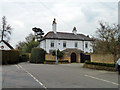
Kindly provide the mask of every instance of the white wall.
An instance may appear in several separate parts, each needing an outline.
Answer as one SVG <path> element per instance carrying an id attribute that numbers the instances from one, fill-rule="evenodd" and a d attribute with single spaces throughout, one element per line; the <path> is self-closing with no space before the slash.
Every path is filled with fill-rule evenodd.
<path id="1" fill-rule="evenodd" d="M 57 47 L 57 49 L 61 50 L 61 51 L 66 49 L 67 48 L 75 48 L 75 42 L 79 43 L 78 44 L 77 50 L 78 49 L 79 49 L 85 52 L 89 52 L 87 53 L 92 52 L 93 52 L 93 49 L 91 45 L 93 44 L 89 41 L 83 41 L 73 40 L 75 41 L 71 40 L 57 40 L 51 39 L 47 39 L 40 42 L 40 47 L 47 51 L 48 54 L 49 52 L 49 50 L 55 50 L 56 49 L 56 45 Z M 66 48 L 63 47 L 63 42 L 66 42 Z M 51 42 L 54 42 L 54 47 L 51 47 Z M 88 43 L 88 48 L 85 47 L 85 43 Z M 59 44 L 60 42 L 60 46 Z M 57 42 L 57 45 L 56 44 Z M 90 51 L 90 49 L 91 49 L 91 50 Z"/>

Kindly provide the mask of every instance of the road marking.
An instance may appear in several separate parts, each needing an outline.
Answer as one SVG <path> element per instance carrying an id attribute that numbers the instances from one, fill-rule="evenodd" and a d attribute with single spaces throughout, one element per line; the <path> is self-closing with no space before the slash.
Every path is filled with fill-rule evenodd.
<path id="1" fill-rule="evenodd" d="M 46 86 L 42 84 L 44 83 L 41 82 L 36 78 L 29 72 L 22 67 L 21 65 L 17 65 L 18 67 L 22 69 L 28 74 L 37 82 L 47 90 L 48 90 Z"/>
<path id="2" fill-rule="evenodd" d="M 106 80 L 98 78 L 92 76 L 86 75 L 84 75 L 84 76 L 92 78 L 98 80 L 106 82 L 111 83 L 115 85 L 120 85 L 117 83 Z"/>
<path id="3" fill-rule="evenodd" d="M 17 65 L 14 65 L 19 69 L 21 68 Z"/>

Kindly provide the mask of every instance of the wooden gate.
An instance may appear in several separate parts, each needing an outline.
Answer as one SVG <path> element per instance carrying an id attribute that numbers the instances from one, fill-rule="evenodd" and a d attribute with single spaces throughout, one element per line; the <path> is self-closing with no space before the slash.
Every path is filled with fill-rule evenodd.
<path id="1" fill-rule="evenodd" d="M 87 55 L 83 53 L 80 53 L 81 61 L 81 63 L 84 63 L 86 60 L 91 61 L 91 59 L 90 55 Z"/>

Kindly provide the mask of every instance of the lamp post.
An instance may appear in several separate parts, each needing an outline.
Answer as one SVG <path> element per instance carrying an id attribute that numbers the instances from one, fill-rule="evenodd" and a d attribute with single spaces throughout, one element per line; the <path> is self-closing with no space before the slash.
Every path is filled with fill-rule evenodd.
<path id="1" fill-rule="evenodd" d="M 56 42 L 56 66 L 58 64 L 57 61 L 57 39 Z"/>

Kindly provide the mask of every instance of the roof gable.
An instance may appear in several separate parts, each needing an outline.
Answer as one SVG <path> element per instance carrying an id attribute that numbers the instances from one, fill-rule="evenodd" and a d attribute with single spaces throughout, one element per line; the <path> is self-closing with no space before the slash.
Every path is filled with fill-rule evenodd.
<path id="1" fill-rule="evenodd" d="M 1 40 L 0 43 L 2 42 L 6 44 L 10 49 L 14 49 L 9 43 L 3 40 Z"/>

